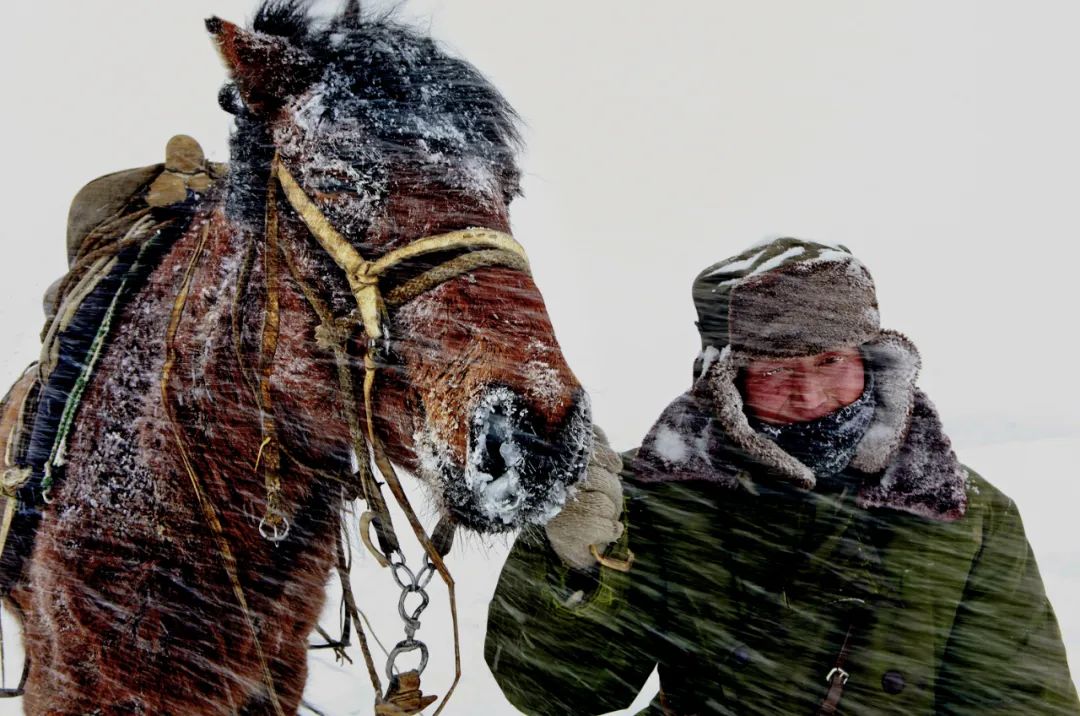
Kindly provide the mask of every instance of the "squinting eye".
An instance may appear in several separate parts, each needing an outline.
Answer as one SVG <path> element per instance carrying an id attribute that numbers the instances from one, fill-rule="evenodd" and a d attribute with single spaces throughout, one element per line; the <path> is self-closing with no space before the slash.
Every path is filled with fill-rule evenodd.
<path id="1" fill-rule="evenodd" d="M 822 366 L 836 365 L 841 363 L 845 360 L 844 356 L 832 355 L 825 358 L 818 364 Z"/>
<path id="2" fill-rule="evenodd" d="M 770 378 L 777 377 L 786 374 L 790 370 L 783 367 L 777 367 L 761 372 L 759 377 Z"/>

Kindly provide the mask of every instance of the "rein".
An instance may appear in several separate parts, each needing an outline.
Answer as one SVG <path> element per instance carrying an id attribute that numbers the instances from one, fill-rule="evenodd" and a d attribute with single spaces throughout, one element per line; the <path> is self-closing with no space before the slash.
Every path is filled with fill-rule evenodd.
<path id="1" fill-rule="evenodd" d="M 434 715 L 441 713 L 461 678 L 460 640 L 454 581 L 443 560 L 452 546 L 454 527 L 444 519 L 430 536 L 422 526 L 374 429 L 375 382 L 379 365 L 376 358 L 386 340 L 387 307 L 398 307 L 449 281 L 483 267 L 505 266 L 529 274 L 529 265 L 524 249 L 508 234 L 488 229 L 474 228 L 418 239 L 375 260 L 366 260 L 315 205 L 277 155 L 272 165 L 266 217 L 266 269 L 268 285 L 268 310 L 264 329 L 259 398 L 264 414 L 264 440 L 259 452 L 267 467 L 268 510 L 259 528 L 265 537 L 276 542 L 287 537 L 288 523 L 281 509 L 277 449 L 267 458 L 265 448 L 272 443 L 277 448 L 269 392 L 270 361 L 277 338 L 278 257 L 280 256 L 320 322 L 316 340 L 334 353 L 340 389 L 359 470 L 358 477 L 367 509 L 360 521 L 361 539 L 382 567 L 389 567 L 402 592 L 398 610 L 405 623 L 406 639 L 396 644 L 389 657 L 386 670 L 390 683 L 385 696 L 353 607 L 352 614 L 377 698 L 376 715 L 416 714 L 436 699 L 423 696 L 418 685 L 427 660 L 427 646 L 415 639 L 419 615 L 429 602 L 424 588 L 434 573 L 438 573 L 448 590 L 454 638 L 455 678 Z M 345 275 L 356 303 L 355 311 L 344 318 L 335 318 L 329 307 L 303 279 L 288 253 L 279 244 L 278 188 L 316 241 Z M 373 460 L 425 552 L 425 564 L 415 575 L 406 565 L 386 502 L 369 466 Z M 392 269 L 416 258 L 449 252 L 459 254 L 384 293 L 380 280 Z M 362 325 L 367 340 L 362 387 L 365 413 L 362 427 L 355 407 L 356 391 L 346 344 Z M 421 652 L 421 664 L 417 670 L 395 675 L 396 656 L 413 651 Z M 422 602 L 410 614 L 403 605 L 410 594 L 420 595 Z M 381 551 L 372 544 L 368 530 L 374 526 Z"/>

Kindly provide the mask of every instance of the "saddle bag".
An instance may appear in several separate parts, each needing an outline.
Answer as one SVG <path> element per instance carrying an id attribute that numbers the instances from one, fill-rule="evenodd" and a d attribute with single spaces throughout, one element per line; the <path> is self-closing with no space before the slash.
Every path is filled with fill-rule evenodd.
<path id="1" fill-rule="evenodd" d="M 160 260 L 173 241 L 185 231 L 200 199 L 227 170 L 227 166 L 208 163 L 200 146 L 191 137 L 177 136 L 168 141 L 165 163 L 119 172 L 92 181 L 75 196 L 69 214 L 67 240 L 69 271 L 49 288 L 44 299 L 45 322 L 40 359 L 23 374 L 0 404 L 0 456 L 2 460 L 0 531 L 0 599 L 21 581 L 44 506 L 64 464 L 64 449 L 84 392 L 94 373 L 96 362 L 109 340 L 113 320 Z"/>

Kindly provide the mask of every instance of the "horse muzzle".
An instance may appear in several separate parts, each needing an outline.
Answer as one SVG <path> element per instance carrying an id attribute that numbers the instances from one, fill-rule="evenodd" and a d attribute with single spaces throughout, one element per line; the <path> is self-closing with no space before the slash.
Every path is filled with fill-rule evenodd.
<path id="1" fill-rule="evenodd" d="M 530 524 L 544 524 L 560 511 L 567 497 L 567 488 L 583 477 L 591 444 L 591 411 L 587 394 L 582 389 L 576 392 L 572 405 L 562 423 L 554 429 L 542 429 L 538 417 L 515 390 L 495 385 L 483 395 L 472 411 L 466 462 L 460 475 L 446 486 L 446 503 L 462 526 L 484 532 L 500 532 Z"/>

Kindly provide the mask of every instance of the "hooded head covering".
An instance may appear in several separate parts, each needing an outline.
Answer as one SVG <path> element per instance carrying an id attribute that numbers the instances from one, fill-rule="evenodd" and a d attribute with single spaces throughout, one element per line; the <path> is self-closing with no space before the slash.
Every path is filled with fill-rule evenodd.
<path id="1" fill-rule="evenodd" d="M 706 269 L 694 281 L 693 294 L 704 349 L 731 346 L 733 351 L 749 358 L 765 357 L 776 358 L 812 355 L 839 348 L 864 344 L 877 338 L 880 332 L 878 307 L 874 283 L 867 269 L 846 248 L 785 237 L 758 245 Z"/>
<path id="2" fill-rule="evenodd" d="M 709 351 L 728 347 L 729 357 L 739 366 L 757 358 L 783 358 L 813 355 L 836 349 L 864 345 L 880 336 L 879 314 L 874 284 L 868 270 L 844 247 L 785 237 L 758 245 L 706 269 L 695 279 L 693 291 L 705 357 Z M 873 371 L 867 370 L 866 390 L 854 404 L 812 422 L 775 426 L 750 419 L 751 426 L 808 467 L 820 478 L 834 474 L 848 464 L 874 413 Z"/>
<path id="3" fill-rule="evenodd" d="M 736 383 L 740 368 L 755 359 L 814 355 L 838 348 L 858 346 L 868 370 L 866 403 L 873 407 L 867 425 L 858 423 L 857 440 L 845 464 L 866 476 L 857 493 L 860 506 L 896 509 L 935 519 L 954 520 L 965 514 L 967 473 L 958 462 L 932 403 L 915 385 L 920 365 L 919 354 L 904 335 L 880 328 L 874 284 L 867 269 L 845 247 L 787 238 L 761 244 L 706 269 L 695 280 L 693 290 L 703 348 L 698 358 L 693 388 L 670 404 L 647 435 L 632 464 L 635 472 L 642 481 L 702 480 L 744 489 L 749 474 L 731 454 L 741 455 L 773 478 L 806 490 L 814 488 L 818 479 L 806 456 L 794 454 L 752 425 Z"/>
<path id="4" fill-rule="evenodd" d="M 846 247 L 784 237 L 757 245 L 706 269 L 696 279 L 692 288 L 703 346 L 696 368 L 696 390 L 710 397 L 728 431 L 768 463 L 780 463 L 797 484 L 809 486 L 815 482 L 811 469 L 751 426 L 736 384 L 739 369 L 756 359 L 806 356 L 846 347 L 860 347 L 870 374 L 867 384 L 872 393 L 873 417 L 854 451 L 851 465 L 869 473 L 882 470 L 902 442 L 914 404 L 915 384 L 920 365 L 919 353 L 905 336 L 881 329 L 875 287 L 869 271 Z"/>

